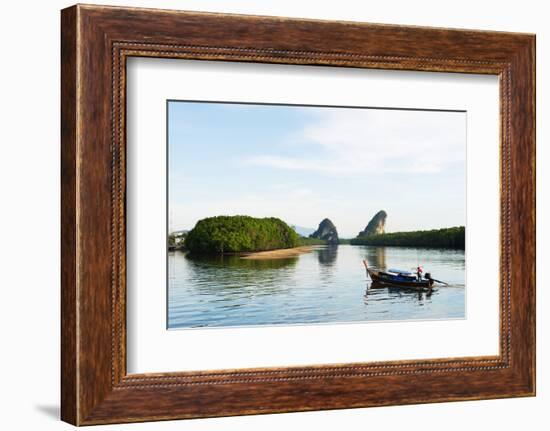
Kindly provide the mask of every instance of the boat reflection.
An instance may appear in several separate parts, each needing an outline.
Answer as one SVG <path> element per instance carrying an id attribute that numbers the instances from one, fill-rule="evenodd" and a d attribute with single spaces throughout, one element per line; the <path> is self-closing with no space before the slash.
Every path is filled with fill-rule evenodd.
<path id="1" fill-rule="evenodd" d="M 364 296 L 364 303 L 367 304 L 369 297 L 377 297 L 383 295 L 387 296 L 388 299 L 395 298 L 407 299 L 408 298 L 422 302 L 427 299 L 430 299 L 436 291 L 433 289 L 411 289 L 400 287 L 389 286 L 389 285 L 368 280 Z"/>

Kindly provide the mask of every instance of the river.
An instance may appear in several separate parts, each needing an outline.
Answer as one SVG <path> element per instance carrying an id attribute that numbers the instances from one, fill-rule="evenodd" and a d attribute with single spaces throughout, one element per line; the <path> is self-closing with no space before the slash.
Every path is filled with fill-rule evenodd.
<path id="1" fill-rule="evenodd" d="M 336 247 L 318 246 L 311 252 L 287 259 L 249 260 L 234 256 L 192 258 L 180 251 L 168 252 L 168 329 L 190 328 L 333 323 L 443 319 L 465 318 L 465 250 L 340 245 Z M 395 288 L 371 288 L 361 261 L 367 259 L 371 267 L 411 269 L 419 264 L 436 279 L 447 282 L 450 286 L 440 286 L 431 293 L 418 293 Z"/>

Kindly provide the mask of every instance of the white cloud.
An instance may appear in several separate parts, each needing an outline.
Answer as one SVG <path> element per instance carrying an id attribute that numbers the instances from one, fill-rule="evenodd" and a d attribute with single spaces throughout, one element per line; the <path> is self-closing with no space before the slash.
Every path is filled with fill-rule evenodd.
<path id="1" fill-rule="evenodd" d="M 332 175 L 353 175 L 369 173 L 439 173 L 453 163 L 465 160 L 465 141 L 466 127 L 465 113 L 392 110 L 358 109 L 322 109 L 317 120 L 306 125 L 299 134 L 296 145 L 307 144 L 310 151 L 302 156 L 284 156 L 269 154 L 244 158 L 246 164 L 270 167 L 278 169 L 316 172 Z"/>

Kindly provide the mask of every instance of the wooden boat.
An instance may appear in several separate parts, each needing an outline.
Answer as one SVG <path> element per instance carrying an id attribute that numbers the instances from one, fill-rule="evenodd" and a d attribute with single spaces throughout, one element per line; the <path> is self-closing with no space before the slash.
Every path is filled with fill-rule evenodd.
<path id="1" fill-rule="evenodd" d="M 365 259 L 363 262 L 367 272 L 372 281 L 379 286 L 389 286 L 420 290 L 432 290 L 435 280 L 427 273 L 425 278 L 419 278 L 415 273 L 408 271 L 394 269 L 382 270 L 368 267 L 368 263 Z"/>

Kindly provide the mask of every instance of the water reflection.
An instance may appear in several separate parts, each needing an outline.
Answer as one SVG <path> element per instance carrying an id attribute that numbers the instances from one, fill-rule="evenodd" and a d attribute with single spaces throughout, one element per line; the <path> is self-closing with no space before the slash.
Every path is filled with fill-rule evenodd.
<path id="1" fill-rule="evenodd" d="M 212 303 L 224 303 L 225 307 L 237 308 L 242 306 L 253 297 L 275 295 L 280 295 L 287 291 L 289 287 L 283 282 L 290 277 L 298 261 L 298 257 L 279 259 L 245 259 L 237 255 L 192 255 L 188 253 L 176 252 L 178 257 L 186 261 L 184 277 L 176 272 L 171 272 L 169 283 L 175 285 L 184 278 L 193 287 L 196 294 L 201 295 L 199 303 L 207 296 Z M 178 267 L 173 260 L 173 266 Z"/>
<path id="2" fill-rule="evenodd" d="M 381 247 L 375 246 L 377 247 L 365 247 L 365 258 L 368 262 L 370 267 L 379 268 L 387 268 L 386 263 L 386 247 Z"/>
<path id="3" fill-rule="evenodd" d="M 337 247 L 316 247 L 312 252 L 288 259 L 243 259 L 239 256 L 193 256 L 180 252 L 170 252 L 168 258 L 168 328 L 179 328 L 355 322 L 390 320 L 463 318 L 465 310 L 464 267 L 464 251 L 341 245 Z M 449 283 L 450 287 L 442 287 L 432 293 L 409 291 L 391 287 L 377 288 L 368 284 L 362 261 L 365 257 L 373 267 L 414 267 L 419 260 L 434 277 Z"/>
<path id="4" fill-rule="evenodd" d="M 332 266 L 335 262 L 338 256 L 338 245 L 330 245 L 319 249 L 318 248 L 317 253 L 318 261 L 321 265 Z"/>
<path id="5" fill-rule="evenodd" d="M 271 259 L 244 259 L 238 255 L 191 255 L 193 254 L 179 252 L 185 256 L 185 259 L 189 261 L 191 266 L 203 268 L 211 266 L 212 267 L 243 268 L 253 270 L 269 270 L 283 268 L 297 263 L 298 257 Z"/>

